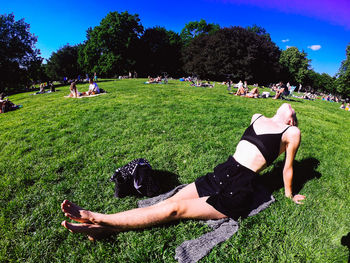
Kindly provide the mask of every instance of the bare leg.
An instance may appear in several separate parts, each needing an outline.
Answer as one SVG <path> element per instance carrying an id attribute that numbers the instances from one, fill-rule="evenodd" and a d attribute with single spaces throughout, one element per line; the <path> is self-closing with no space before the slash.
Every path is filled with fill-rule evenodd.
<path id="1" fill-rule="evenodd" d="M 159 203 L 160 204 L 164 203 L 165 202 L 169 202 L 178 201 L 182 200 L 199 198 L 199 196 L 196 188 L 195 183 L 190 183 L 192 184 L 189 184 L 173 196 Z"/>
<path id="2" fill-rule="evenodd" d="M 64 200 L 61 205 L 61 210 L 66 214 L 64 215 L 75 221 L 82 223 L 94 223 L 91 221 L 92 216 L 92 212 L 89 211 L 84 209 L 77 205 L 67 200 Z M 168 199 L 165 200 L 155 205 L 160 205 L 166 203 L 182 200 L 199 198 L 196 188 L 195 184 L 191 183 L 182 189 L 176 194 Z"/>
<path id="3" fill-rule="evenodd" d="M 239 96 L 246 94 L 245 93 L 244 89 L 241 87 L 239 88 L 238 89 L 236 95 Z"/>
<path id="4" fill-rule="evenodd" d="M 283 93 L 284 89 L 279 89 L 281 90 L 277 90 L 276 93 L 275 97 L 272 99 L 278 99 L 282 93 Z"/>
<path id="5" fill-rule="evenodd" d="M 206 202 L 207 197 L 203 197 L 201 198 L 189 199 L 164 203 L 144 208 L 138 208 L 114 214 L 101 214 L 83 210 L 85 212 L 80 211 L 81 214 L 88 214 L 90 218 L 90 221 L 97 225 L 106 227 L 108 228 L 103 229 L 92 227 L 92 224 L 69 224 L 66 222 L 63 223 L 64 226 L 73 232 L 85 233 L 91 236 L 91 231 L 98 229 L 99 231 L 108 232 L 124 231 L 143 228 L 180 219 L 218 219 L 226 217 L 226 216 L 216 210 Z"/>
<path id="6" fill-rule="evenodd" d="M 172 197 L 164 201 L 150 207 L 133 209 L 127 211 L 109 215 L 96 213 L 83 209 L 67 200 L 62 203 L 61 207 L 66 216 L 84 224 L 74 224 L 63 221 L 62 225 L 70 231 L 74 233 L 84 233 L 92 240 L 106 236 L 118 232 L 147 227 L 172 221 L 185 218 L 190 219 L 217 219 L 227 217 L 216 210 L 206 202 L 207 197 L 199 198 L 194 182 L 185 187 Z"/>

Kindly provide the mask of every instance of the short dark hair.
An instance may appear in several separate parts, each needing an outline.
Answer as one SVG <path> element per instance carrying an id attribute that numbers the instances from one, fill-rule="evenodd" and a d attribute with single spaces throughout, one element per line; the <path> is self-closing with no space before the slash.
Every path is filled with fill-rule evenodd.
<path id="1" fill-rule="evenodd" d="M 293 123 L 294 121 L 294 126 L 297 126 L 298 128 L 298 120 L 296 114 L 296 113 L 295 111 L 292 115 Z"/>

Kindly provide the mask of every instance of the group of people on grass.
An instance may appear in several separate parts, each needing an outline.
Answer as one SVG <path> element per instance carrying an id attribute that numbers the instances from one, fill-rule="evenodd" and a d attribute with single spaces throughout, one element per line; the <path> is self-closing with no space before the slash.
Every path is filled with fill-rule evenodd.
<path id="1" fill-rule="evenodd" d="M 340 105 L 340 109 L 344 109 L 346 111 L 350 111 L 350 103 L 347 103 L 345 106 L 345 102 L 342 102 L 341 107 Z"/>
<path id="2" fill-rule="evenodd" d="M 321 99 L 324 101 L 334 102 L 338 102 L 340 101 L 338 97 L 331 94 L 327 95 L 322 95 Z"/>
<path id="3" fill-rule="evenodd" d="M 191 83 L 190 87 L 191 86 L 200 87 L 204 87 L 204 88 L 206 87 L 213 88 L 215 87 L 215 83 L 213 84 L 212 85 L 210 81 L 201 81 L 197 79 L 196 82 L 193 80 L 190 81 Z"/>
<path id="4" fill-rule="evenodd" d="M 85 77 L 79 74 L 76 79 L 69 79 L 66 77 L 63 78 L 63 83 L 65 84 L 69 83 L 70 85 L 72 82 L 79 83 L 83 83 L 90 82 L 88 81 L 92 78 L 88 76 L 90 75 L 86 73 L 85 76 Z M 96 83 L 98 78 L 98 77 L 96 72 L 94 72 L 92 80 L 93 79 Z"/>
<path id="5" fill-rule="evenodd" d="M 55 86 L 54 86 L 53 82 L 48 82 L 50 83 L 41 83 L 39 87 L 39 91 L 33 94 L 34 95 L 48 93 L 55 92 L 56 90 Z M 49 88 L 49 91 L 45 91 L 46 86 L 47 87 Z"/>
<path id="6" fill-rule="evenodd" d="M 89 82 L 89 88 L 87 92 L 79 92 L 77 88 L 76 83 L 75 81 L 71 83 L 70 88 L 70 94 L 67 96 L 75 98 L 85 96 L 89 96 L 99 94 L 101 93 L 101 91 L 96 82 L 92 79 L 90 79 Z"/>
<path id="7" fill-rule="evenodd" d="M 154 78 L 150 76 L 148 76 L 148 80 L 144 83 L 147 84 L 158 84 L 162 83 L 162 77 L 160 76 L 158 76 Z"/>

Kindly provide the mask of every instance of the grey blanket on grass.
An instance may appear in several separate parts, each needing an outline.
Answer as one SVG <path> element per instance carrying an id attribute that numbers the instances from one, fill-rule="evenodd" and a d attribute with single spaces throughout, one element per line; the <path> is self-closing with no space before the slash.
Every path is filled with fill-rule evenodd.
<path id="1" fill-rule="evenodd" d="M 214 220 L 201 221 L 213 229 L 214 230 L 203 235 L 196 239 L 184 241 L 181 245 L 176 248 L 175 253 L 175 259 L 177 259 L 179 263 L 188 263 L 197 262 L 209 253 L 213 247 L 223 242 L 233 236 L 234 233 L 238 231 L 239 226 L 238 222 L 229 217 L 224 219 Z M 138 207 L 145 207 L 153 205 L 170 197 L 177 193 L 177 192 L 187 185 L 185 183 L 184 185 L 180 185 L 168 192 L 155 197 L 143 200 L 138 201 Z M 266 208 L 275 201 L 274 197 L 271 194 L 270 199 L 261 204 L 255 209 L 250 212 L 248 216 L 252 216 L 257 214 Z"/>

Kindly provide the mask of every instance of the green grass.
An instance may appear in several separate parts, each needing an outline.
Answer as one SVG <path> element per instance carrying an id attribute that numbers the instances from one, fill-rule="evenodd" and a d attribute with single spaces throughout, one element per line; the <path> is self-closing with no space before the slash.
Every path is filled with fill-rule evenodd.
<path id="1" fill-rule="evenodd" d="M 227 95 L 226 87 L 218 85 L 213 89 L 195 88 L 174 80 L 167 85 L 145 85 L 141 79 L 100 82 L 99 86 L 106 90 L 108 94 L 92 98 L 68 99 L 62 96 L 69 94 L 68 87 L 60 87 L 58 93 L 33 96 L 28 93 L 19 94 L 9 97 L 13 102 L 24 105 L 22 109 L 0 115 L 0 262 L 174 262 L 175 248 L 185 240 L 196 238 L 210 230 L 194 220 L 182 221 L 175 224 L 119 234 L 110 239 L 93 243 L 81 235 L 74 235 L 59 225 L 65 218 L 60 209 L 61 200 L 68 199 L 90 209 L 105 213 L 112 213 L 136 207 L 137 197 L 113 198 L 114 185 L 107 181 L 115 169 L 136 158 L 147 158 L 155 169 L 164 170 L 177 174 L 180 183 L 188 183 L 212 170 L 215 165 L 226 160 L 233 151 L 254 112 L 272 116 L 282 101 L 269 99 L 250 99 Z M 341 244 L 341 238 L 350 232 L 349 210 L 350 206 L 350 153 L 349 123 L 350 113 L 339 109 L 339 104 L 320 101 L 295 100 L 290 103 L 297 111 L 302 133 L 302 143 L 296 158 L 296 175 L 319 177 L 308 181 L 300 191 L 307 196 L 306 204 L 298 206 L 283 196 L 283 188 L 273 193 L 277 200 L 271 207 L 258 215 L 242 221 L 240 230 L 229 240 L 216 247 L 200 262 L 347 262 L 350 250 Z M 77 86 L 82 92 L 88 88 L 86 84 Z M 320 164 L 310 169 L 310 160 Z M 281 166 L 282 156 L 277 161 L 277 166 Z"/>

